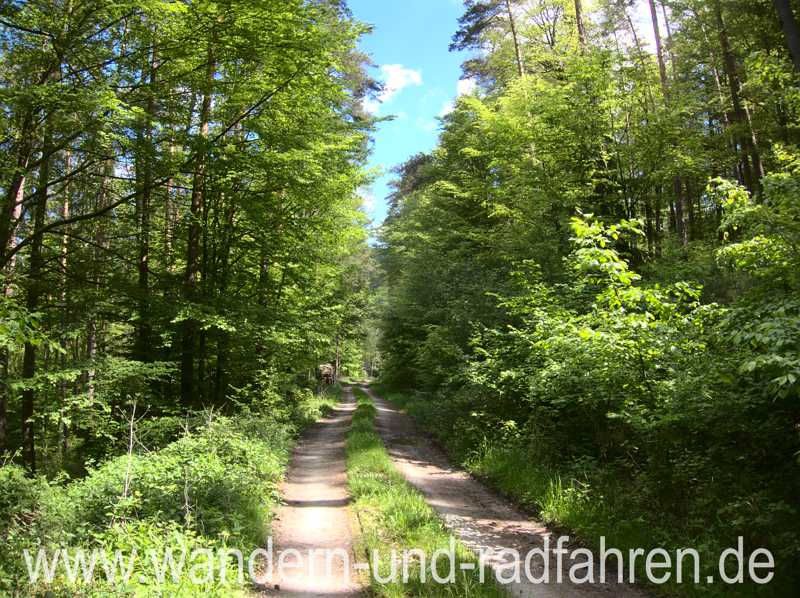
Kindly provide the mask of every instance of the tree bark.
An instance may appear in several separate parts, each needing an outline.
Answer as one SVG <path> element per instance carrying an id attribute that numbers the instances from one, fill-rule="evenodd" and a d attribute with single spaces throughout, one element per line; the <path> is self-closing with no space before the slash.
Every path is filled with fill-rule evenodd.
<path id="1" fill-rule="evenodd" d="M 9 394 L 8 390 L 8 374 L 9 356 L 7 351 L 3 350 L 0 354 L 0 457 L 7 452 L 7 431 L 8 427 L 7 418 L 7 402 Z"/>
<path id="2" fill-rule="evenodd" d="M 514 15 L 510 0 L 505 0 L 505 4 L 514 46 L 517 66 L 518 73 L 519 77 L 523 77 L 525 74 L 525 69 L 521 51 L 521 46 L 519 42 Z"/>
<path id="3" fill-rule="evenodd" d="M 575 0 L 576 24 L 579 42 L 581 49 L 584 50 L 587 43 L 587 39 L 583 14 L 582 0 Z"/>
<path id="4" fill-rule="evenodd" d="M 669 95 L 667 74 L 666 65 L 664 58 L 662 41 L 661 36 L 655 0 L 649 0 L 649 4 L 654 35 L 656 47 L 656 53 L 659 70 L 660 81 L 665 100 Z"/>
<path id="5" fill-rule="evenodd" d="M 50 159 L 45 157 L 40 166 L 39 179 L 34 210 L 33 237 L 30 254 L 29 281 L 26 306 L 29 313 L 33 313 L 38 309 L 42 288 L 41 278 L 43 262 L 42 255 L 43 243 L 42 232 L 46 214 L 49 189 Z M 21 420 L 20 427 L 22 435 L 23 455 L 24 461 L 30 472 L 36 472 L 35 432 L 33 419 L 35 414 L 35 389 L 26 387 L 23 392 L 20 415 Z M 36 345 L 31 342 L 27 342 L 24 349 L 22 377 L 30 385 L 36 373 Z M 50 134 L 46 131 L 43 146 L 43 153 L 47 151 L 50 145 Z"/>
<path id="6" fill-rule="evenodd" d="M 140 137 L 140 146 L 138 154 L 137 176 L 141 181 L 137 202 L 139 233 L 139 250 L 137 266 L 138 274 L 139 313 L 138 330 L 135 354 L 139 361 L 150 361 L 151 351 L 150 295 L 149 278 L 151 204 L 153 188 L 153 171 L 155 156 L 153 144 L 153 120 L 155 112 L 155 93 L 157 52 L 154 42 L 146 67 L 149 71 L 149 88 Z"/>
<path id="7" fill-rule="evenodd" d="M 33 127 L 33 114 L 30 110 L 26 115 L 20 132 L 19 147 L 17 154 L 16 169 L 7 188 L 6 196 L 0 216 L 0 249 L 2 253 L 0 263 L 6 263 L 6 254 L 10 250 L 13 240 L 14 232 L 21 213 L 21 203 L 24 191 L 28 166 L 32 149 Z"/>
<path id="8" fill-rule="evenodd" d="M 67 304 L 68 296 L 67 264 L 69 247 L 68 229 L 65 228 L 61 241 L 59 257 L 60 293 L 60 303 L 61 335 L 60 344 L 62 351 L 60 359 L 62 372 L 67 369 L 67 342 L 66 333 L 68 308 Z M 59 383 L 60 406 L 59 415 L 59 443 L 61 447 L 62 464 L 66 463 L 69 444 L 69 431 L 66 422 L 68 387 L 66 379 L 62 379 Z M 69 217 L 70 209 L 70 186 L 68 181 L 63 190 L 61 209 L 61 217 L 65 219 Z M 71 153 L 67 151 L 65 161 L 66 172 L 71 172 Z"/>
<path id="9" fill-rule="evenodd" d="M 759 185 L 759 179 L 754 175 L 751 159 L 758 169 L 760 162 L 760 156 L 754 144 L 754 137 L 747 112 L 744 106 L 741 96 L 741 82 L 739 78 L 737 63 L 728 35 L 720 0 L 714 0 L 713 7 L 717 25 L 720 45 L 722 52 L 723 63 L 727 74 L 731 99 L 733 108 L 732 121 L 741 129 L 738 134 L 739 141 L 742 148 L 741 159 L 742 176 L 746 187 L 753 193 L 757 192 Z"/>
<path id="10" fill-rule="evenodd" d="M 667 34 L 667 45 L 670 58 L 671 69 L 674 81 L 677 77 L 677 69 L 674 51 L 674 44 L 672 32 L 672 29 L 667 11 L 666 6 L 663 2 L 660 2 L 666 30 Z"/>
<path id="11" fill-rule="evenodd" d="M 676 232 L 682 246 L 686 246 L 688 242 L 688 238 L 685 219 L 685 202 L 682 179 L 679 175 L 674 178 L 675 204 L 675 216 Z"/>
<path id="12" fill-rule="evenodd" d="M 791 6 L 790 0 L 772 0 L 780 20 L 788 49 L 796 71 L 800 73 L 800 30 Z"/>
<path id="13" fill-rule="evenodd" d="M 654 0 L 649 0 L 649 5 L 656 48 L 656 54 L 659 70 L 659 74 L 663 97 L 665 105 L 670 106 L 670 92 L 666 64 L 665 60 L 656 4 Z M 681 245 L 686 246 L 688 242 L 684 219 L 684 199 L 682 178 L 680 174 L 675 174 L 673 182 L 673 186 L 675 194 L 675 215 L 676 231 Z"/>
<path id="14" fill-rule="evenodd" d="M 207 148 L 201 147 L 198 152 L 193 177 L 190 211 L 190 222 L 187 247 L 187 260 L 184 281 L 184 291 L 186 299 L 190 301 L 195 298 L 199 271 L 201 224 L 204 212 L 204 194 Z M 181 397 L 184 404 L 189 405 L 195 401 L 194 368 L 196 336 L 196 324 L 192 318 L 186 318 L 183 323 L 182 331 L 181 382 Z M 203 145 L 208 138 L 213 86 L 216 65 L 212 40 L 208 47 L 206 79 L 200 114 L 200 141 Z"/>

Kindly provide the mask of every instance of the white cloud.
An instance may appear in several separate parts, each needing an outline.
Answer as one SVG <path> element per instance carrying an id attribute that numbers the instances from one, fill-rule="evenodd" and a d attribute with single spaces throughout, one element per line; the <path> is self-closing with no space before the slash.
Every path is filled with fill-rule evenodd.
<path id="1" fill-rule="evenodd" d="M 378 113 L 380 108 L 381 103 L 379 100 L 371 98 L 364 98 L 362 101 L 362 105 L 365 112 L 374 115 Z"/>
<path id="2" fill-rule="evenodd" d="M 455 100 L 447 100 L 443 105 L 438 115 L 441 118 L 445 117 L 453 111 L 455 107 Z"/>
<path id="3" fill-rule="evenodd" d="M 380 78 L 383 85 L 383 89 L 374 99 L 370 98 L 363 100 L 364 110 L 372 114 L 377 114 L 380 110 L 381 105 L 390 101 L 405 88 L 409 86 L 421 86 L 423 83 L 422 72 L 418 70 L 407 68 L 400 64 L 389 64 L 381 66 L 381 74 Z"/>
<path id="4" fill-rule="evenodd" d="M 457 84 L 457 97 L 473 94 L 477 87 L 477 82 L 474 78 L 460 79 Z M 438 116 L 441 118 L 451 113 L 455 108 L 455 100 L 448 100 L 443 104 Z"/>
<path id="5" fill-rule="evenodd" d="M 475 90 L 477 86 L 477 82 L 474 78 L 460 79 L 457 84 L 457 96 L 466 95 L 471 95 Z"/>
<path id="6" fill-rule="evenodd" d="M 374 194 L 371 189 L 361 189 L 359 192 L 362 201 L 362 205 L 364 209 L 367 213 L 371 213 L 375 207 L 375 202 L 376 202 Z"/>

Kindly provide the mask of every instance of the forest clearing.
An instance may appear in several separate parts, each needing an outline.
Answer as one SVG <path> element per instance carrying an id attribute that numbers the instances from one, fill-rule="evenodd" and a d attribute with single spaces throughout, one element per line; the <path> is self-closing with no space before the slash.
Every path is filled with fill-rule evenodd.
<path id="1" fill-rule="evenodd" d="M 0 11 L 0 598 L 371 596 L 793 598 L 800 593 L 800 34 L 796 0 L 9 0 Z"/>

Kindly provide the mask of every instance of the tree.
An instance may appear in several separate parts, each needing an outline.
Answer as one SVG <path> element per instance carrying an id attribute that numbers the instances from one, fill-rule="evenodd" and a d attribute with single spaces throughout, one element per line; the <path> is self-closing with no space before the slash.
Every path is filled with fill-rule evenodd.
<path id="1" fill-rule="evenodd" d="M 498 30 L 505 30 L 509 32 L 513 44 L 516 70 L 519 77 L 525 76 L 525 68 L 522 53 L 522 48 L 517 29 L 514 11 L 515 7 L 510 0 L 465 0 L 466 11 L 459 19 L 459 29 L 454 35 L 450 47 L 450 51 L 481 48 L 486 42 L 487 36 L 492 32 Z"/>
<path id="2" fill-rule="evenodd" d="M 786 44 L 795 67 L 796 71 L 800 72 L 800 30 L 794 15 L 790 0 L 773 0 L 773 3 L 778 13 L 786 40 Z"/>
<path id="3" fill-rule="evenodd" d="M 582 49 L 585 49 L 587 41 L 586 31 L 584 22 L 582 0 L 575 0 L 575 6 L 576 26 L 578 35 L 579 43 Z"/>
<path id="4" fill-rule="evenodd" d="M 21 449 L 30 468 L 81 470 L 86 459 L 102 459 L 112 454 L 121 414 L 132 397 L 148 408 L 149 417 L 187 413 L 205 404 L 232 410 L 232 399 L 260 401 L 265 396 L 289 396 L 303 373 L 332 357 L 337 334 L 346 350 L 358 345 L 361 281 L 345 284 L 353 269 L 346 263 L 366 250 L 365 219 L 358 209 L 370 122 L 358 108 L 372 85 L 354 45 L 364 31 L 339 1 L 174 2 L 170 1 L 57 3 L 38 1 L 11 4 L 0 22 L 4 51 L 0 59 L 4 88 L 0 170 L 3 295 L 0 346 L 4 392 L 0 396 L 0 443 L 13 453 Z"/>

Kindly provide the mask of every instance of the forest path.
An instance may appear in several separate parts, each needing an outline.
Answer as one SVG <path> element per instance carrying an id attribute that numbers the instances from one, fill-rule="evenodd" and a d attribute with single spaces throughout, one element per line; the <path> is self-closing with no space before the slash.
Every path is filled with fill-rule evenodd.
<path id="1" fill-rule="evenodd" d="M 544 547 L 545 538 L 550 537 L 551 550 L 555 550 L 557 538 L 544 524 L 532 520 L 509 501 L 494 493 L 463 471 L 453 467 L 443 453 L 432 446 L 429 438 L 418 430 L 412 419 L 390 403 L 380 398 L 368 386 L 362 386 L 377 407 L 376 427 L 385 444 L 394 464 L 403 476 L 422 493 L 443 520 L 448 529 L 467 547 L 477 554 L 485 554 L 484 562 L 507 578 L 513 577 L 514 560 L 502 550 L 514 549 L 524 558 L 532 549 Z M 520 581 L 506 586 L 512 595 L 534 598 L 573 598 L 577 596 L 597 597 L 640 598 L 648 596 L 642 589 L 616 583 L 578 585 L 569 582 L 570 561 L 565 558 L 562 567 L 564 583 L 556 583 L 557 562 L 551 552 L 549 567 L 550 583 L 534 585 L 522 572 Z M 544 562 L 540 555 L 532 560 L 535 577 L 541 577 L 544 570 Z M 616 582 L 617 568 L 611 563 L 607 575 Z M 594 564 L 595 579 L 599 577 L 598 563 Z M 577 562 L 585 562 L 580 557 Z"/>
<path id="2" fill-rule="evenodd" d="M 329 417 L 322 419 L 307 430 L 293 452 L 286 480 L 281 488 L 284 504 L 278 509 L 272 529 L 274 564 L 278 565 L 278 555 L 291 549 L 299 550 L 301 567 L 293 568 L 287 566 L 273 576 L 267 587 L 266 596 L 316 597 L 355 597 L 363 595 L 357 572 L 352 571 L 354 560 L 348 505 L 349 501 L 346 472 L 345 439 L 356 407 L 351 388 L 345 387 L 342 393 L 342 399 Z M 345 567 L 345 559 L 337 557 L 329 560 L 333 566 L 329 569 L 324 550 L 346 551 L 349 571 Z M 293 565 L 297 561 L 286 553 L 286 562 Z M 309 557 L 309 551 L 317 552 Z"/>

